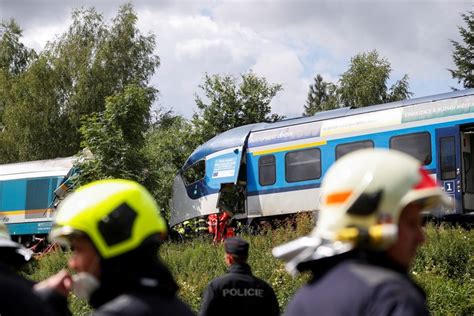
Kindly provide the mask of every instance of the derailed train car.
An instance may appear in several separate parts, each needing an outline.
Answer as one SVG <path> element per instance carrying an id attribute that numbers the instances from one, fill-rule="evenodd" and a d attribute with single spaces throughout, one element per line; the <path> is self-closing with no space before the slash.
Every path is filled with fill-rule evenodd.
<path id="1" fill-rule="evenodd" d="M 318 196 L 322 178 L 332 163 L 347 153 L 360 149 L 377 147 L 396 149 L 407 153 L 419 159 L 432 176 L 437 179 L 453 202 L 453 208 L 437 210 L 439 216 L 468 216 L 474 214 L 474 89 L 360 108 L 344 108 L 318 113 L 314 116 L 293 119 L 272 123 L 258 123 L 233 129 L 216 136 L 196 149 L 187 160 L 174 181 L 170 224 L 174 225 L 188 219 L 219 212 L 222 207 L 222 199 L 229 191 L 241 195 L 241 206 L 233 209 L 238 218 L 254 218 L 317 210 L 319 205 Z"/>
<path id="2" fill-rule="evenodd" d="M 5 223 L 13 239 L 29 245 L 36 237 L 46 235 L 51 229 L 53 213 L 53 203 L 56 197 L 54 193 L 65 180 L 73 167 L 74 159 L 71 157 L 47 160 L 24 162 L 0 165 L 0 220 Z"/>

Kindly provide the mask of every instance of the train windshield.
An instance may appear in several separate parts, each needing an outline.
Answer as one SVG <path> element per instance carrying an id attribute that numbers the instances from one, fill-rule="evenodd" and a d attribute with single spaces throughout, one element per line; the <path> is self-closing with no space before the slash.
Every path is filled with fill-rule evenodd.
<path id="1" fill-rule="evenodd" d="M 204 160 L 200 160 L 194 164 L 183 171 L 182 174 L 185 185 L 189 185 L 205 177 L 205 162 Z"/>

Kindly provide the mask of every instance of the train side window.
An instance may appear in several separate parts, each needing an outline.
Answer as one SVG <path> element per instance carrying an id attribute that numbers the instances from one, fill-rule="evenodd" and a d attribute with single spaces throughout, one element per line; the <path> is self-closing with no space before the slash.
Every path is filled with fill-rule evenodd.
<path id="1" fill-rule="evenodd" d="M 419 133 L 415 133 L 390 137 L 390 148 L 398 150 L 406 153 L 421 161 L 423 165 L 427 165 L 431 163 L 432 159 L 431 144 L 431 138 L 430 133 L 426 132 Z"/>
<path id="2" fill-rule="evenodd" d="M 36 179 L 27 181 L 26 204 L 26 210 L 40 210 L 48 208 L 49 190 L 49 179 Z M 25 219 L 36 218 L 44 216 L 42 212 L 25 212 Z"/>
<path id="3" fill-rule="evenodd" d="M 276 169 L 275 156 L 273 155 L 268 155 L 264 156 L 261 156 L 258 161 L 259 171 L 259 184 L 262 186 L 272 185 L 275 184 L 276 180 Z"/>
<path id="4" fill-rule="evenodd" d="M 285 159 L 285 176 L 287 182 L 294 182 L 317 179 L 321 177 L 321 153 L 319 148 L 311 148 L 313 149 L 308 149 L 290 152 L 286 154 Z"/>
<path id="5" fill-rule="evenodd" d="M 336 148 L 336 160 L 341 158 L 342 157 L 347 154 L 353 152 L 357 150 L 369 148 L 374 148 L 374 144 L 373 141 L 369 140 L 363 140 L 365 141 L 360 141 L 342 144 L 337 145 Z"/>
<path id="6" fill-rule="evenodd" d="M 440 138 L 440 162 L 441 176 L 441 180 L 445 180 L 452 179 L 456 178 L 455 157 L 455 139 L 453 135 L 448 137 L 444 137 Z"/>
<path id="7" fill-rule="evenodd" d="M 193 183 L 205 177 L 205 160 L 200 160 L 185 170 L 182 173 L 185 184 L 188 185 Z"/>

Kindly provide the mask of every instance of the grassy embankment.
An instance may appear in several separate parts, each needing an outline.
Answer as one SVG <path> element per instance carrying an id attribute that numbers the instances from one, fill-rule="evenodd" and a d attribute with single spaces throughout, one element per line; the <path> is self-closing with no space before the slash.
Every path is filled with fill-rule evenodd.
<path id="1" fill-rule="evenodd" d="M 411 273 L 418 283 L 427 291 L 429 307 L 433 315 L 474 315 L 474 231 L 468 231 L 457 228 L 426 226 L 427 242 L 421 249 Z M 209 241 L 197 239 L 183 243 L 165 243 L 161 249 L 161 257 L 168 264 L 181 287 L 180 295 L 195 311 L 199 309 L 203 290 L 211 279 L 224 273 L 226 269 L 223 260 L 223 245 L 215 246 L 211 245 Z M 296 230 L 285 226 L 254 236 L 244 236 L 251 244 L 250 263 L 256 275 L 268 281 L 274 288 L 283 309 L 297 289 L 304 284 L 309 275 L 303 275 L 293 280 L 285 271 L 282 263 L 271 257 L 271 250 L 274 246 L 303 235 L 311 229 L 311 219 L 306 216 L 300 216 Z M 68 254 L 61 252 L 56 252 L 43 257 L 35 263 L 30 265 L 26 273 L 33 280 L 43 279 L 59 270 L 65 266 Z M 75 315 L 85 315 L 90 311 L 89 307 L 83 302 L 71 297 L 71 309 Z"/>

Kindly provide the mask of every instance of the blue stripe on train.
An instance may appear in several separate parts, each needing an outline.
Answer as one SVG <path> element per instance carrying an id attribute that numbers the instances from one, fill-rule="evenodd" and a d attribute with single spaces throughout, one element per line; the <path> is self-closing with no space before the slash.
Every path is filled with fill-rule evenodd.
<path id="1" fill-rule="evenodd" d="M 51 229 L 52 225 L 52 221 L 45 221 L 41 222 L 18 223 L 11 224 L 5 223 L 8 228 L 10 235 L 20 235 L 43 234 L 48 234 Z"/>
<path id="2" fill-rule="evenodd" d="M 257 191 L 247 192 L 247 196 L 252 196 L 268 194 L 276 193 L 280 193 L 292 191 L 303 190 L 315 188 L 319 188 L 321 184 L 319 183 L 311 183 L 313 184 L 308 184 L 304 185 L 287 187 L 271 189 Z"/>
<path id="3" fill-rule="evenodd" d="M 252 196 L 268 194 L 276 193 L 280 193 L 292 191 L 311 189 L 316 188 L 320 188 L 321 184 L 322 183 L 311 183 L 313 184 L 308 184 L 304 185 L 279 188 L 263 190 L 248 192 L 247 191 L 247 196 Z M 429 174 L 434 174 L 436 170 L 434 169 L 426 169 Z"/>

